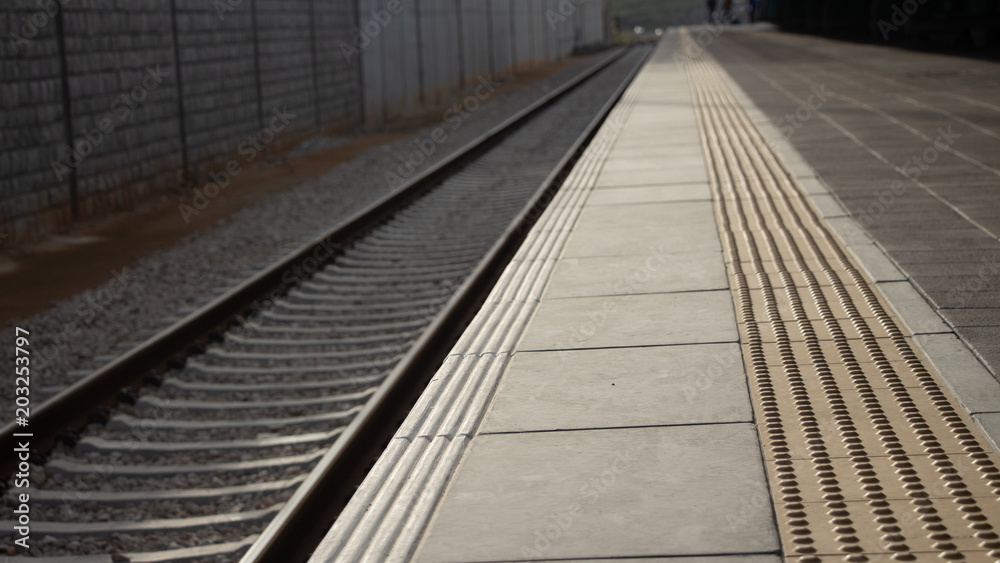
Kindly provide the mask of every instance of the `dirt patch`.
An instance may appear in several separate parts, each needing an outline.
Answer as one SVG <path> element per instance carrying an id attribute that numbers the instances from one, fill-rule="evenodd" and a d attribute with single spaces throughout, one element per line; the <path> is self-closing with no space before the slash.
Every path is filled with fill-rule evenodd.
<path id="1" fill-rule="evenodd" d="M 419 129 L 442 121 L 442 113 L 453 104 L 463 99 L 465 95 L 455 95 L 446 103 L 417 115 L 395 120 L 377 132 L 358 135 L 341 144 L 299 156 L 297 150 L 253 167 L 253 174 L 242 174 L 234 178 L 221 197 L 215 198 L 186 224 L 177 206 L 182 202 L 173 198 L 147 202 L 134 211 L 101 220 L 78 224 L 56 237 L 9 252 L 0 258 L 0 328 L 15 319 L 28 317 L 45 310 L 57 302 L 107 282 L 125 267 L 146 255 L 172 246 L 183 238 L 213 225 L 255 202 L 323 175 L 338 166 L 355 158 L 368 149 L 411 136 Z M 569 59 L 523 73 L 512 79 L 503 79 L 497 90 L 498 97 L 517 92 L 569 66 L 580 63 L 579 59 Z"/>

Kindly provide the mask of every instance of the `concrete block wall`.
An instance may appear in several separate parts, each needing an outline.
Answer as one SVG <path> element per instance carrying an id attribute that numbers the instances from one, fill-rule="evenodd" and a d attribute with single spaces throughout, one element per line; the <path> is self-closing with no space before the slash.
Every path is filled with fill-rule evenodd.
<path id="1" fill-rule="evenodd" d="M 316 80 L 319 94 L 317 119 L 325 127 L 336 127 L 344 125 L 355 125 L 360 122 L 362 101 L 360 78 L 360 61 L 352 62 L 345 57 L 340 46 L 346 37 L 349 42 L 353 35 L 356 22 L 355 3 L 341 0 L 311 0 L 314 12 L 312 31 L 315 38 L 316 62 Z"/>
<path id="2" fill-rule="evenodd" d="M 486 0 L 458 2 L 459 44 L 463 47 L 458 51 L 462 59 L 459 69 L 460 75 L 459 80 L 461 85 L 475 82 L 478 75 L 494 73 L 490 51 L 490 37 L 492 33 L 490 18 L 491 12 L 489 4 Z"/>
<path id="3" fill-rule="evenodd" d="M 314 10 L 312 0 L 257 0 L 257 25 L 260 50 L 261 102 L 261 125 L 258 129 L 269 127 L 275 110 L 284 110 L 296 116 L 275 136 L 275 142 L 282 146 L 301 134 L 316 133 L 317 103 L 320 97 L 313 78 L 316 62 L 311 24 Z"/>
<path id="4" fill-rule="evenodd" d="M 197 0 L 176 0 L 178 76 L 181 82 L 183 119 L 189 183 L 200 184 L 217 159 L 227 156 L 234 152 L 240 140 L 260 129 L 257 56 L 255 40 L 260 35 L 254 31 L 254 1 L 244 0 L 238 4 L 232 0 L 221 0 L 222 4 Z"/>
<path id="5" fill-rule="evenodd" d="M 502 77 L 566 58 L 576 50 L 606 43 L 607 0 L 359 0 L 359 23 L 367 42 L 361 50 L 365 123 L 377 124 L 405 114 L 421 106 L 437 104 L 485 76 Z"/>
<path id="6" fill-rule="evenodd" d="M 494 0 L 490 3 L 491 15 L 490 13 L 492 32 L 491 38 L 492 44 L 491 53 L 494 73 L 501 77 L 511 74 L 514 64 L 514 37 L 512 32 L 513 16 L 513 4 L 515 0 Z"/>
<path id="7" fill-rule="evenodd" d="M 112 0 L 88 0 L 63 11 L 68 89 L 71 95 L 72 151 L 62 149 L 52 156 L 56 162 L 53 174 L 65 175 L 75 168 L 77 211 L 81 218 L 100 216 L 108 212 L 128 208 L 136 202 L 177 185 L 176 171 L 181 163 L 176 109 L 178 95 L 174 62 L 170 12 L 160 9 L 159 0 L 136 0 L 125 3 Z"/>
<path id="8" fill-rule="evenodd" d="M 501 78 L 570 56 L 574 50 L 605 41 L 606 0 L 7 0 L 0 9 L 0 212 L 0 242 L 27 242 L 79 221 L 130 209 L 143 200 L 167 193 L 188 194 L 233 159 L 245 164 L 287 148 L 316 133 L 366 124 L 373 125 L 443 103 L 488 76 Z M 276 111 L 292 118 L 278 131 L 269 132 Z"/>
<path id="9" fill-rule="evenodd" d="M 526 70 L 537 64 L 536 59 L 538 55 L 534 38 L 534 27 L 532 23 L 532 13 L 537 11 L 537 0 L 511 0 L 511 6 L 512 12 L 511 41 L 514 47 L 513 52 L 513 71 L 519 71 Z"/>
<path id="10" fill-rule="evenodd" d="M 420 22 L 422 40 L 418 50 L 418 72 L 421 76 L 420 89 L 418 93 L 426 103 L 433 104 L 441 103 L 452 93 L 459 83 L 460 79 L 458 48 L 459 34 L 458 27 L 459 19 L 454 0 L 427 0 L 419 2 L 407 2 L 406 8 L 415 11 Z M 387 116 L 400 114 L 394 107 L 386 105 L 384 100 L 377 98 L 377 91 L 365 90 L 366 108 L 369 104 L 374 107 L 384 106 L 382 114 Z M 367 58 L 362 73 L 367 74 L 372 66 L 380 64 L 372 58 Z M 393 58 L 397 53 L 384 52 L 382 56 L 386 59 Z M 374 6 L 385 4 L 379 0 L 373 0 L 368 3 Z"/>
<path id="11" fill-rule="evenodd" d="M 52 18 L 32 0 L 12 0 L 0 13 L 0 133 L 0 221 L 37 214 L 44 225 L 69 221 L 69 179 L 56 179 L 50 164 L 58 150 L 66 144 L 57 28 Z M 0 228 L 0 235 L 6 240 L 14 237 L 9 228 Z M 25 234 L 38 234 L 37 229 Z"/>
<path id="12" fill-rule="evenodd" d="M 318 131 L 351 127 L 360 124 L 360 73 L 341 54 L 338 44 L 350 35 L 356 20 L 353 2 L 335 0 L 8 0 L 0 10 L 0 127 L 0 240 L 17 243 L 33 240 L 72 223 L 133 208 L 138 202 L 173 191 L 181 194 L 208 181 L 210 173 L 222 170 L 230 158 L 245 162 L 295 144 Z M 271 123 L 274 109 L 295 115 L 279 133 L 260 135 Z M 241 143 L 255 137 L 263 151 L 241 152 Z"/>

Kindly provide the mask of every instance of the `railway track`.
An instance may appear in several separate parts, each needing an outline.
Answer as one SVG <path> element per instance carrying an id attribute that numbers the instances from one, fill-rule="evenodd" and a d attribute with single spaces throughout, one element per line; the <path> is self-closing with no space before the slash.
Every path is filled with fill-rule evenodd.
<path id="1" fill-rule="evenodd" d="M 402 418 L 507 261 L 542 202 L 645 59 L 649 48 L 640 47 L 612 55 L 386 198 L 43 404 L 31 417 L 36 443 L 53 445 L 32 489 L 32 555 L 80 560 L 207 561 L 255 560 L 292 561 L 304 557 L 326 529 Z M 13 529 L 11 502 L 4 506 L 3 527 Z M 13 427 L 7 425 L 0 436 L 4 448 L 11 444 Z M 7 489 L 8 501 L 19 491 Z"/>

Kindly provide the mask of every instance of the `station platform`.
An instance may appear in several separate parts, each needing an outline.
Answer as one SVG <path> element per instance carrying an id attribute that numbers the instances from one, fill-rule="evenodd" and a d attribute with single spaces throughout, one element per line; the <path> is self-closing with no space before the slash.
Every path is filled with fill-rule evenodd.
<path id="1" fill-rule="evenodd" d="M 698 41 L 699 29 L 668 32 L 538 221 L 484 306 L 311 560 L 316 561 L 399 561 L 446 562 L 627 560 L 697 562 L 1000 560 L 1000 458 L 1000 384 L 973 349 L 968 347 L 899 266 L 857 220 L 773 120 L 764 113 Z"/>

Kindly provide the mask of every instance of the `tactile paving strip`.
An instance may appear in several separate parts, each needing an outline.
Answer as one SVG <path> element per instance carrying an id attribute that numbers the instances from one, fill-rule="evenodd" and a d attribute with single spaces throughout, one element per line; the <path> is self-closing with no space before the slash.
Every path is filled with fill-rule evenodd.
<path id="1" fill-rule="evenodd" d="M 739 321 L 743 349 L 785 557 L 799 562 L 918 560 L 1000 561 L 1000 471 L 997 456 L 914 351 L 911 337 L 904 333 L 805 199 L 798 186 L 721 79 L 717 63 L 701 55 L 685 61 L 703 137 L 715 205 Z M 689 33 L 683 39 L 694 47 Z"/>

